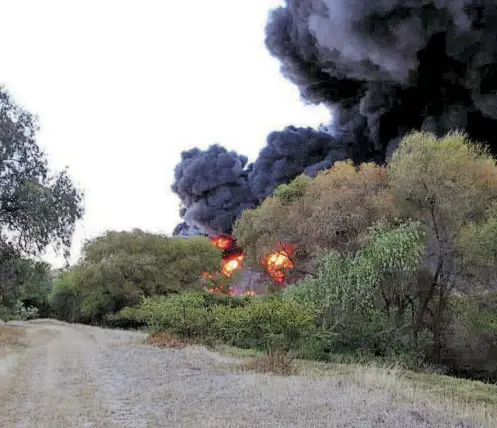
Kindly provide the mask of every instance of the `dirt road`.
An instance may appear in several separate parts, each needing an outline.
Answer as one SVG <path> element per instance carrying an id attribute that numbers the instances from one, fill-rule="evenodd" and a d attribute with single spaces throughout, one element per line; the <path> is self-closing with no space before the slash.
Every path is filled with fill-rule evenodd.
<path id="1" fill-rule="evenodd" d="M 163 350 L 142 344 L 144 337 L 141 333 L 106 330 L 87 326 L 69 325 L 47 321 L 27 324 L 28 347 L 19 353 L 0 358 L 0 426 L 4 428 L 137 427 L 217 427 L 474 427 L 478 425 L 462 422 L 418 404 L 400 405 L 391 394 L 356 384 L 332 379 L 313 380 L 303 377 L 280 377 L 238 372 L 234 366 L 236 361 L 201 348 L 192 347 L 181 350 Z"/>

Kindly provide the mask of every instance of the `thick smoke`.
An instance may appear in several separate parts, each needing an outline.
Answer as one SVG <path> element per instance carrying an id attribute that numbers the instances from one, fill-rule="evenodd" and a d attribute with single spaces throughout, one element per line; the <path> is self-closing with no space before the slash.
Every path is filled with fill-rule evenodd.
<path id="1" fill-rule="evenodd" d="M 315 175 L 318 170 L 328 168 L 337 160 L 349 158 L 346 145 L 336 140 L 328 133 L 307 128 L 286 127 L 283 131 L 272 132 L 267 139 L 267 146 L 261 151 L 257 160 L 252 164 L 247 165 L 247 158 L 216 145 L 212 146 L 204 152 L 196 148 L 182 153 L 182 160 L 176 167 L 173 189 L 180 197 L 184 207 L 181 214 L 188 225 L 198 227 L 205 233 L 211 235 L 230 233 L 234 222 L 244 209 L 253 207 L 270 195 L 279 184 L 288 182 L 301 173 Z M 175 235 L 188 236 L 196 231 L 183 224 L 176 228 Z"/>
<path id="2" fill-rule="evenodd" d="M 220 233 L 229 233 L 237 216 L 245 209 L 253 206 L 256 202 L 249 187 L 247 178 L 248 172 L 245 168 L 248 159 L 232 151 L 228 152 L 225 148 L 213 144 L 206 152 L 196 148 L 182 153 L 182 160 L 176 167 L 173 189 L 180 197 L 184 207 L 181 213 L 183 218 L 189 225 L 199 227 L 204 233 L 214 236 Z"/>
<path id="3" fill-rule="evenodd" d="M 381 162 L 406 132 L 415 129 L 429 130 L 440 135 L 454 128 L 465 129 L 473 138 L 492 143 L 497 130 L 497 3 L 491 1 L 479 0 L 286 0 L 286 6 L 273 11 L 267 26 L 266 44 L 270 52 L 281 61 L 283 74 L 299 87 L 302 97 L 310 103 L 324 103 L 334 110 L 336 135 L 354 145 L 357 158 L 373 157 Z"/>
<path id="4" fill-rule="evenodd" d="M 273 132 L 268 136 L 266 147 L 262 149 L 249 175 L 250 188 L 260 202 L 272 193 L 279 184 L 288 182 L 303 172 L 313 177 L 319 170 L 330 168 L 333 163 L 338 160 L 343 160 L 349 157 L 346 145 L 334 139 L 330 134 L 308 128 L 301 128 L 289 127 L 280 132 Z"/>
<path id="5" fill-rule="evenodd" d="M 327 105 L 334 116 L 331 133 L 291 127 L 269 134 L 267 145 L 253 165 L 246 166 L 246 158 L 216 146 L 204 152 L 195 149 L 185 153 L 176 170 L 176 182 L 173 188 L 180 196 L 185 207 L 184 218 L 187 223 L 215 232 L 229 232 L 235 219 L 245 207 L 254 206 L 270 194 L 278 184 L 287 182 L 302 172 L 313 176 L 317 170 L 330 167 L 334 161 L 349 158 L 357 162 L 368 160 L 384 162 L 403 136 L 413 129 L 431 131 L 440 136 L 452 129 L 465 130 L 472 139 L 488 143 L 493 153 L 497 151 L 497 2 L 485 0 L 286 0 L 286 5 L 272 12 L 266 30 L 266 44 L 271 54 L 280 60 L 283 75 L 298 86 L 302 97 L 306 102 Z"/>

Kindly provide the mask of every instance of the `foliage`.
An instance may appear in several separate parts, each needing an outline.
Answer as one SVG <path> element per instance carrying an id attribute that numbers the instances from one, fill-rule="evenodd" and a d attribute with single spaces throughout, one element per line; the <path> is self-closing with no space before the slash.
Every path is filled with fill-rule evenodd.
<path id="1" fill-rule="evenodd" d="M 69 289 L 79 297 L 81 316 L 100 323 L 107 314 L 118 312 L 122 308 L 138 304 L 141 298 L 180 292 L 190 290 L 200 289 L 200 279 L 202 271 L 213 270 L 219 266 L 222 254 L 205 238 L 176 239 L 135 230 L 131 232 L 109 232 L 85 244 L 83 251 L 82 261 L 76 266 L 74 275 L 64 278 L 64 282 L 71 278 L 74 282 Z M 67 288 L 62 287 L 62 291 L 64 298 L 58 300 L 60 304 L 66 299 L 70 307 L 79 300 L 67 292 Z M 71 308 L 69 312 L 75 313 Z"/>
<path id="2" fill-rule="evenodd" d="M 216 338 L 229 345 L 245 348 L 253 348 L 265 350 L 269 350 L 274 348 L 286 350 L 299 348 L 306 339 L 310 338 L 316 333 L 315 318 L 312 312 L 295 302 L 288 302 L 275 297 L 267 299 L 255 299 L 242 308 L 216 307 L 214 313 L 213 330 Z"/>
<path id="3" fill-rule="evenodd" d="M 307 279 L 286 289 L 283 295 L 284 299 L 291 302 L 300 302 L 316 314 L 323 328 L 332 332 L 335 350 L 351 352 L 366 352 L 385 355 L 395 352 L 407 352 L 409 347 L 402 336 L 410 331 L 411 322 L 407 318 L 407 308 L 414 292 L 410 287 L 422 262 L 425 248 L 423 231 L 418 222 L 397 222 L 393 224 L 379 222 L 369 228 L 364 239 L 366 245 L 351 255 L 342 255 L 334 251 L 321 259 L 316 277 Z"/>
<path id="4" fill-rule="evenodd" d="M 283 184 L 276 188 L 274 192 L 274 196 L 280 200 L 283 205 L 288 205 L 296 201 L 304 196 L 312 179 L 305 175 L 300 175 L 288 184 Z"/>
<path id="5" fill-rule="evenodd" d="M 25 306 L 22 301 L 17 301 L 15 305 L 11 308 L 0 305 L 0 320 L 6 321 L 15 320 L 24 321 L 32 319 L 38 318 L 39 314 L 38 308 L 31 306 Z"/>
<path id="6" fill-rule="evenodd" d="M 33 115 L 19 107 L 4 88 L 0 88 L 0 208 L 0 232 L 1 240 L 26 253 L 39 253 L 50 244 L 68 253 L 69 248 L 76 221 L 82 217 L 83 213 L 81 193 L 75 188 L 65 170 L 53 176 L 49 172 L 46 159 L 36 142 L 36 135 L 39 129 L 37 120 Z"/>
<path id="7" fill-rule="evenodd" d="M 343 252 L 357 247 L 357 237 L 378 218 L 393 216 L 394 209 L 388 187 L 386 168 L 372 164 L 364 164 L 357 168 L 349 162 L 338 162 L 329 170 L 321 173 L 314 179 L 299 177 L 289 184 L 281 186 L 275 190 L 274 196 L 266 199 L 258 208 L 245 211 L 235 225 L 234 232 L 237 241 L 246 252 L 248 262 L 255 266 L 268 253 L 280 244 L 289 242 L 297 246 L 297 254 L 301 260 L 310 257 L 314 257 L 322 251 L 328 252 L 333 249 Z"/>
<path id="8" fill-rule="evenodd" d="M 85 320 L 81 313 L 81 307 L 82 297 L 77 289 L 77 284 L 82 280 L 80 276 L 80 269 L 74 268 L 64 272 L 62 272 L 54 282 L 52 291 L 49 298 L 49 303 L 54 315 L 56 318 L 70 322 L 84 322 L 88 320 Z"/>
<path id="9" fill-rule="evenodd" d="M 434 335 L 434 360 L 439 361 L 441 357 L 443 331 L 447 324 L 447 302 L 455 286 L 464 289 L 475 285 L 463 280 L 471 264 L 464 263 L 464 251 L 471 258 L 480 258 L 490 254 L 493 247 L 483 245 L 469 246 L 462 251 L 457 241 L 465 239 L 461 236 L 466 230 L 476 232 L 475 237 L 480 238 L 477 231 L 481 228 L 477 223 L 484 222 L 488 217 L 489 209 L 495 202 L 497 195 L 497 168 L 494 160 L 481 145 L 469 141 L 465 134 L 454 132 L 448 134 L 443 138 L 437 138 L 434 134 L 414 132 L 403 138 L 398 149 L 393 155 L 388 166 L 390 185 L 400 210 L 403 215 L 419 221 L 426 227 L 428 242 L 425 265 L 431 273 L 431 278 L 426 284 L 417 313 L 417 325 L 418 329 L 428 320 Z M 477 290 L 466 289 L 465 292 L 473 292 Z M 479 239 L 480 244 L 485 244 L 483 240 Z"/>
<path id="10" fill-rule="evenodd" d="M 493 293 L 476 296 L 460 297 L 452 296 L 449 301 L 450 321 L 449 325 L 444 332 L 444 341 L 442 351 L 442 362 L 450 367 L 453 373 L 463 376 L 469 375 L 485 380 L 497 380 L 497 293 Z"/>
<path id="11" fill-rule="evenodd" d="M 15 308 L 22 304 L 23 307 L 30 307 L 37 308 L 41 316 L 45 316 L 49 315 L 48 297 L 52 286 L 50 266 L 42 262 L 37 262 L 28 258 L 22 257 L 19 252 L 9 246 L 4 245 L 3 249 L 0 252 L 0 305 L 17 313 Z"/>
<path id="12" fill-rule="evenodd" d="M 143 299 L 136 314 L 137 318 L 145 321 L 152 332 L 156 333 L 161 332 L 168 332 L 180 338 L 208 337 L 210 328 L 213 321 L 213 315 L 209 308 L 204 294 L 200 293 L 183 293 L 183 294 L 168 296 L 159 296 Z"/>

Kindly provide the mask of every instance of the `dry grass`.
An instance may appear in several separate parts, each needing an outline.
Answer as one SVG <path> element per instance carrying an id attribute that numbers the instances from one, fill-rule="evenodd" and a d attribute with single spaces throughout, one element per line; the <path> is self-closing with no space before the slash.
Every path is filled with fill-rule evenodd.
<path id="1" fill-rule="evenodd" d="M 373 365 L 345 364 L 332 364 L 303 361 L 299 361 L 297 365 L 301 374 L 312 377 L 330 376 L 352 380 L 356 383 L 367 387 L 378 388 L 393 395 L 400 402 L 428 402 L 432 408 L 449 410 L 461 417 L 480 421 L 492 427 L 497 427 L 497 385 L 491 385 L 480 382 L 429 373 L 408 371 L 400 367 L 385 368 Z"/>
<path id="2" fill-rule="evenodd" d="M 18 327 L 11 327 L 3 324 L 0 328 L 0 356 L 7 351 L 7 349 L 18 347 L 24 345 L 24 340 L 26 333 L 25 329 Z"/>
<path id="3" fill-rule="evenodd" d="M 150 426 L 246 428 L 256 426 L 278 426 L 288 428 L 313 428 L 319 426 L 362 427 L 383 427 L 388 428 L 433 426 L 439 428 L 495 426 L 495 423 L 479 424 L 457 418 L 457 412 L 451 407 L 439 411 L 433 410 L 421 391 L 414 390 L 410 400 L 400 393 L 400 373 L 350 365 L 321 365 L 297 360 L 291 363 L 300 373 L 310 372 L 308 376 L 279 376 L 239 370 L 237 366 L 263 353 L 250 351 L 237 351 L 238 360 L 199 346 L 187 346 L 182 349 L 159 349 L 153 346 L 143 346 L 145 335 L 76 325 L 59 326 L 47 324 L 29 326 L 26 340 L 29 346 L 19 359 L 8 365 L 0 382 L 0 426 L 36 426 L 42 428 L 64 428 L 90 426 L 97 428 Z M 286 361 L 283 357 L 273 355 L 270 363 Z M 142 343 L 131 344 L 136 339 Z"/>
<path id="4" fill-rule="evenodd" d="M 270 351 L 251 359 L 242 366 L 243 370 L 253 371 L 261 373 L 268 373 L 285 376 L 289 376 L 297 374 L 297 370 L 294 363 L 294 360 L 289 353 L 281 351 Z"/>
<path id="5" fill-rule="evenodd" d="M 154 334 L 148 337 L 146 341 L 148 344 L 162 348 L 166 348 L 181 349 L 185 348 L 187 345 L 185 342 L 165 332 Z"/>
<path id="6" fill-rule="evenodd" d="M 497 427 L 497 386 L 480 382 L 440 375 L 432 373 L 415 372 L 394 366 L 387 368 L 369 364 L 324 363 L 311 361 L 295 360 L 293 363 L 294 373 L 313 379 L 333 378 L 344 381 L 352 382 L 357 385 L 391 394 L 399 403 L 427 403 L 433 408 L 448 411 L 460 417 L 479 421 L 490 427 Z M 257 351 L 224 346 L 218 348 L 218 351 L 230 356 L 246 360 L 245 367 L 258 363 L 259 367 L 253 370 L 258 371 L 264 371 L 264 355 Z"/>

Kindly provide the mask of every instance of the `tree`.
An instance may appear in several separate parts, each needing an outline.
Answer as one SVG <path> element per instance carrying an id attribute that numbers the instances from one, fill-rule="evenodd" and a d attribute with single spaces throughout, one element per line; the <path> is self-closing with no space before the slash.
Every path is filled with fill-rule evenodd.
<path id="1" fill-rule="evenodd" d="M 51 175 L 48 169 L 46 158 L 36 142 L 36 134 L 39 129 L 37 119 L 30 113 L 18 106 L 4 88 L 0 88 L 0 240 L 27 254 L 37 254 L 51 244 L 67 253 L 70 245 L 76 221 L 83 216 L 82 195 L 74 186 L 66 171 Z"/>
<path id="2" fill-rule="evenodd" d="M 444 322 L 444 315 L 448 300 L 455 286 L 463 286 L 464 262 L 457 243 L 463 233 L 470 225 L 484 221 L 488 216 L 488 210 L 497 200 L 497 168 L 494 160 L 481 145 L 469 141 L 466 135 L 458 132 L 449 133 L 443 138 L 437 138 L 434 134 L 428 133 L 414 132 L 405 137 L 392 157 L 388 166 L 388 173 L 391 188 L 402 215 L 419 221 L 425 226 L 428 236 L 428 246 L 425 263 L 430 272 L 430 277 L 422 293 L 417 322 L 420 325 L 430 316 L 435 339 L 435 356 L 439 359 L 442 346 L 442 337 Z"/>
<path id="3" fill-rule="evenodd" d="M 299 177 L 287 185 L 282 185 L 275 190 L 274 196 L 266 199 L 258 208 L 245 211 L 235 225 L 234 234 L 239 244 L 246 252 L 249 263 L 256 265 L 268 253 L 273 251 L 281 243 L 295 244 L 297 248 L 297 255 L 303 263 L 321 253 L 326 253 L 333 249 L 342 252 L 352 251 L 358 247 L 357 237 L 376 220 L 383 217 L 392 217 L 395 211 L 388 185 L 387 169 L 368 162 L 356 168 L 351 162 L 337 162 L 330 170 L 322 172 L 314 179 L 303 176 Z"/>
<path id="4" fill-rule="evenodd" d="M 65 294 L 68 289 L 81 298 L 81 314 L 89 319 L 98 320 L 107 314 L 116 312 L 125 307 L 138 304 L 142 297 L 173 294 L 192 289 L 200 289 L 200 280 L 202 272 L 217 269 L 221 262 L 221 253 L 206 237 L 201 237 L 185 239 L 169 237 L 147 233 L 139 230 L 128 232 L 109 232 L 85 243 L 81 261 L 75 268 L 75 273 L 70 277 L 74 283 L 69 287 L 62 287 Z M 67 283 L 67 275 L 62 281 Z"/>
<path id="5" fill-rule="evenodd" d="M 355 352 L 361 349 L 384 356 L 391 352 L 403 337 L 414 337 L 414 311 L 417 273 L 422 265 L 425 248 L 424 232 L 419 223 L 394 221 L 390 223 L 378 222 L 368 229 L 363 238 L 363 246 L 354 253 L 344 254 L 333 251 L 320 259 L 317 276 L 290 286 L 282 293 L 285 299 L 303 304 L 314 311 L 320 321 L 321 326 L 335 335 L 337 344 L 340 348 Z M 415 345 L 413 340 L 410 345 L 401 351 L 412 351 Z"/>

